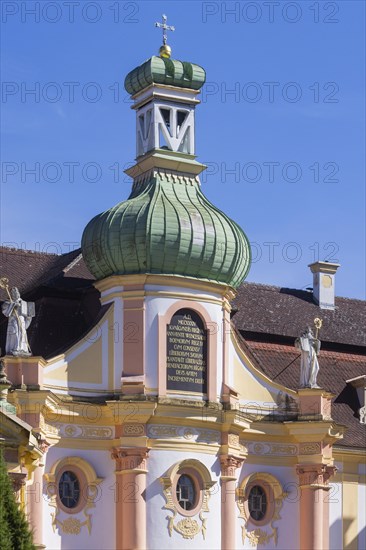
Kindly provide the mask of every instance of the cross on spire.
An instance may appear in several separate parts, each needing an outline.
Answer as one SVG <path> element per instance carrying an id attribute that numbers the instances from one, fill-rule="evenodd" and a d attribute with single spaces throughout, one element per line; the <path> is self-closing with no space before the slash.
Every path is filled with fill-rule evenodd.
<path id="1" fill-rule="evenodd" d="M 175 28 L 176 27 L 167 25 L 167 17 L 164 13 L 162 16 L 162 23 L 156 22 L 155 25 L 157 27 L 162 28 L 163 34 L 163 45 L 166 45 L 167 43 L 167 31 L 175 31 Z"/>

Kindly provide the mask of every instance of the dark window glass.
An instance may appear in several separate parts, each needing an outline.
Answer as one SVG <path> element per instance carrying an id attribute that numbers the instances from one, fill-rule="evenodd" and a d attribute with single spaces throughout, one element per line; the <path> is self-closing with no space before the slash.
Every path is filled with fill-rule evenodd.
<path id="1" fill-rule="evenodd" d="M 61 501 L 64 506 L 71 509 L 76 507 L 79 501 L 80 493 L 80 486 L 79 481 L 75 474 L 71 471 L 64 471 L 60 478 L 59 485 L 59 496 Z"/>
<path id="2" fill-rule="evenodd" d="M 189 510 L 193 509 L 195 504 L 196 498 L 196 492 L 194 483 L 192 479 L 187 475 L 182 474 L 179 478 L 177 483 L 176 494 L 179 505 L 185 510 Z"/>
<path id="3" fill-rule="evenodd" d="M 261 520 L 265 517 L 267 509 L 267 501 L 266 494 L 264 490 L 261 486 L 255 486 L 251 489 L 249 494 L 248 505 L 251 518 L 257 521 Z"/>

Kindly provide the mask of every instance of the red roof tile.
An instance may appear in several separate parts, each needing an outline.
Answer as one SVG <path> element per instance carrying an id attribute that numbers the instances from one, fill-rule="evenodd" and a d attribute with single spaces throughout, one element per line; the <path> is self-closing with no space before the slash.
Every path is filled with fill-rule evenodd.
<path id="1" fill-rule="evenodd" d="M 243 283 L 239 289 L 232 306 L 238 310 L 233 317 L 234 326 L 247 338 L 253 333 L 267 335 L 269 334 L 296 338 L 308 325 L 313 326 L 314 317 L 319 317 L 324 321 L 320 333 L 321 341 L 360 346 L 366 346 L 366 309 L 364 301 L 339 297 L 335 301 L 336 307 L 334 311 L 321 309 L 313 301 L 312 292 L 277 287 L 252 283 Z"/>

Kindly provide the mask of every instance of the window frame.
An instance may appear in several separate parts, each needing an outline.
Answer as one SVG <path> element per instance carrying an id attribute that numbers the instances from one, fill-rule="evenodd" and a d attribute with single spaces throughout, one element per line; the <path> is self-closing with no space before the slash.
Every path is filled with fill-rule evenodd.
<path id="1" fill-rule="evenodd" d="M 49 501 L 49 506 L 55 510 L 52 524 L 54 528 L 59 524 L 62 528 L 63 523 L 59 517 L 61 511 L 69 516 L 78 514 L 94 508 L 96 502 L 100 497 L 100 493 L 99 484 L 102 482 L 103 478 L 98 477 L 92 465 L 83 458 L 76 456 L 67 456 L 57 460 L 51 467 L 49 472 L 44 474 L 44 478 L 46 483 L 46 491 Z M 59 484 L 62 474 L 66 471 L 70 471 L 74 473 L 78 479 L 80 488 L 80 494 L 78 503 L 75 508 L 69 508 L 63 505 L 59 492 Z M 89 531 L 91 528 L 91 513 L 89 511 L 87 524 Z"/>
<path id="2" fill-rule="evenodd" d="M 254 472 L 241 481 L 240 485 L 237 491 L 238 496 L 237 503 L 240 512 L 239 517 L 245 522 L 242 526 L 242 540 L 244 545 L 247 536 L 250 540 L 253 533 L 259 535 L 262 531 L 261 527 L 266 527 L 265 530 L 269 538 L 276 540 L 276 528 L 273 524 L 281 519 L 280 513 L 283 506 L 284 499 L 287 497 L 288 493 L 284 491 L 280 482 L 275 476 L 267 472 Z M 249 510 L 249 496 L 251 489 L 256 486 L 260 486 L 266 494 L 267 504 L 267 508 L 265 516 L 260 520 L 253 519 Z"/>
<path id="3" fill-rule="evenodd" d="M 178 513 L 181 515 L 188 517 L 191 517 L 198 514 L 202 507 L 203 502 L 204 484 L 202 477 L 197 470 L 191 467 L 183 467 L 177 471 L 173 477 L 172 484 L 172 498 Z M 185 510 L 180 504 L 177 497 L 177 488 L 179 479 L 183 475 L 188 476 L 192 481 L 194 486 L 195 492 L 195 501 L 193 506 L 191 510 Z"/>
<path id="4" fill-rule="evenodd" d="M 186 459 L 172 465 L 159 480 L 162 484 L 163 494 L 166 502 L 163 508 L 170 511 L 172 515 L 167 516 L 169 536 L 172 537 L 174 531 L 187 538 L 187 525 L 195 527 L 194 532 L 190 532 L 189 538 L 193 538 L 202 531 L 203 537 L 206 530 L 206 522 L 207 518 L 203 515 L 210 512 L 208 504 L 211 494 L 211 489 L 218 482 L 212 479 L 211 473 L 203 463 L 196 459 Z M 198 497 L 196 506 L 191 510 L 187 511 L 181 508 L 178 502 L 176 495 L 177 482 L 181 474 L 189 475 L 198 484 L 197 493 Z M 196 515 L 195 521 L 190 518 L 194 515 Z"/>
<path id="5" fill-rule="evenodd" d="M 274 496 L 270 486 L 266 483 L 261 480 L 253 480 L 246 488 L 244 505 L 247 509 L 248 521 L 256 526 L 262 526 L 267 524 L 271 521 L 274 514 Z M 255 487 L 259 487 L 263 492 L 265 496 L 266 500 L 266 509 L 263 518 L 258 520 L 254 518 L 251 514 L 250 510 L 249 501 L 250 493 Z"/>
<path id="6" fill-rule="evenodd" d="M 75 465 L 65 464 L 57 472 L 55 481 L 56 487 L 56 496 L 57 506 L 64 512 L 68 514 L 76 514 L 83 510 L 86 506 L 88 502 L 87 490 L 88 486 L 87 482 L 86 477 L 82 470 Z M 72 472 L 78 480 L 80 489 L 78 502 L 74 508 L 70 508 L 63 504 L 60 494 L 60 486 L 61 476 L 66 472 Z"/>

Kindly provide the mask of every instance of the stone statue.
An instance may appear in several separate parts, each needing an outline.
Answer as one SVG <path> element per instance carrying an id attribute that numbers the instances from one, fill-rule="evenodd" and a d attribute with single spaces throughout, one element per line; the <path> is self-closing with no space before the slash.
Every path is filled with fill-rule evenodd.
<path id="1" fill-rule="evenodd" d="M 6 402 L 7 397 L 8 389 L 12 384 L 7 378 L 6 372 L 5 371 L 5 367 L 4 363 L 2 359 L 0 359 L 0 409 L 1 407 L 1 403 L 5 401 Z M 1 354 L 1 348 L 0 350 L 0 356 Z"/>
<path id="2" fill-rule="evenodd" d="M 8 293 L 9 299 L 2 304 L 2 311 L 5 316 L 9 318 L 7 330 L 5 351 L 7 355 L 22 356 L 31 356 L 31 351 L 29 345 L 26 331 L 35 315 L 33 302 L 26 302 L 21 299 L 19 291 L 16 287 L 12 288 L 9 293 L 7 286 L 6 288 Z"/>
<path id="3" fill-rule="evenodd" d="M 360 423 L 362 424 L 366 424 L 366 405 L 365 405 L 359 409 L 359 413 Z"/>
<path id="4" fill-rule="evenodd" d="M 295 343 L 295 347 L 301 350 L 301 365 L 300 384 L 300 388 L 320 388 L 317 384 L 317 377 L 319 369 L 318 357 L 317 357 L 320 350 L 320 341 L 313 333 L 311 327 L 308 327 L 299 338 L 296 339 Z"/>

